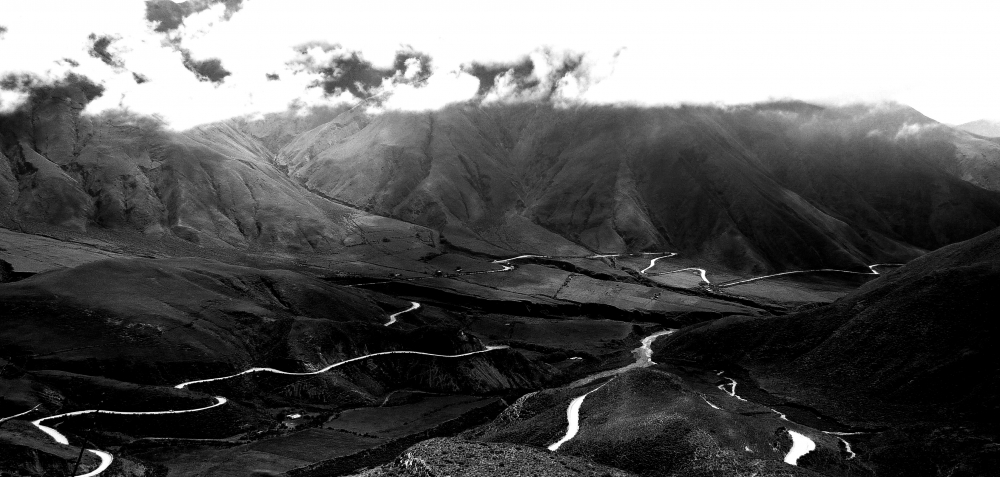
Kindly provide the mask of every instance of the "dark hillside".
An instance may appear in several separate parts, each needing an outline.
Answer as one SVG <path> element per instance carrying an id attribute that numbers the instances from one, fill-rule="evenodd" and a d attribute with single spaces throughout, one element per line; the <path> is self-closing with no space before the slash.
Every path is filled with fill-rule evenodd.
<path id="1" fill-rule="evenodd" d="M 993 440 L 1000 417 L 1000 389 L 996 367 L 1000 354 L 995 344 L 1000 337 L 1000 325 L 995 316 L 1000 303 L 1000 228 L 961 243 L 942 248 L 872 282 L 832 304 L 783 317 L 730 317 L 686 329 L 658 344 L 659 351 L 677 359 L 692 360 L 714 367 L 745 368 L 765 391 L 786 397 L 840 420 L 867 428 L 913 426 L 923 429 L 915 435 L 933 431 L 949 434 L 953 426 L 962 426 L 963 433 Z M 971 443 L 977 438 L 962 437 L 970 447 L 956 455 L 940 458 L 955 464 L 987 449 Z M 954 437 L 941 437 L 955 445 Z"/>

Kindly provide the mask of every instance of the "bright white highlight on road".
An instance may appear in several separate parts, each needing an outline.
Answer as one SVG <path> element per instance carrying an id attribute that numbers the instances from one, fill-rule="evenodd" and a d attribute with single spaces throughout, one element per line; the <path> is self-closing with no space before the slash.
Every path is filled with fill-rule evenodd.
<path id="1" fill-rule="evenodd" d="M 567 409 L 567 416 L 568 426 L 565 435 L 558 441 L 548 446 L 548 450 L 553 452 L 559 449 L 562 445 L 575 437 L 579 431 L 579 411 L 585 399 L 588 395 L 597 391 L 604 387 L 606 383 L 585 394 L 573 399 Z"/>
<path id="2" fill-rule="evenodd" d="M 574 388 L 582 386 L 599 379 L 620 374 L 632 369 L 651 366 L 655 364 L 651 359 L 652 353 L 651 345 L 659 337 L 671 334 L 677 330 L 669 329 L 652 334 L 642 339 L 640 347 L 632 350 L 637 360 L 628 366 L 595 374 L 571 383 L 568 388 Z M 597 388 L 572 400 L 567 410 L 567 417 L 568 425 L 566 434 L 558 441 L 547 447 L 551 451 L 556 451 L 559 447 L 573 438 L 579 432 L 579 411 L 586 396 L 606 386 L 610 380 Z"/>
<path id="3" fill-rule="evenodd" d="M 792 430 L 787 430 L 792 439 L 793 443 L 792 447 L 785 457 L 784 462 L 792 465 L 796 465 L 799 458 L 816 448 L 816 445 L 814 441 L 804 435 Z"/>
<path id="4" fill-rule="evenodd" d="M 74 477 L 92 477 L 97 476 L 107 469 L 113 463 L 113 456 L 109 453 L 94 449 L 87 449 L 86 451 L 97 456 L 100 460 L 99 466 L 93 470 L 87 473 L 76 476 Z"/>
<path id="5" fill-rule="evenodd" d="M 487 346 L 485 349 L 456 355 L 445 355 L 412 351 L 391 351 L 374 353 L 353 358 L 335 363 L 316 371 L 308 372 L 290 372 L 279 370 L 272 368 L 251 368 L 235 374 L 221 377 L 190 381 L 176 385 L 175 388 L 180 389 L 196 384 L 226 380 L 252 373 L 264 372 L 283 375 L 296 376 L 307 376 L 325 373 L 334 368 L 353 362 L 378 356 L 400 354 L 416 355 L 447 358 L 457 358 L 479 354 L 495 350 L 508 348 L 505 346 Z"/>
<path id="6" fill-rule="evenodd" d="M 651 259 L 649 266 L 639 272 L 643 274 L 644 274 L 649 270 L 653 268 L 658 260 L 665 258 L 673 257 L 674 256 L 678 254 L 672 252 L 667 255 L 662 256 Z"/>
<path id="7" fill-rule="evenodd" d="M 268 372 L 277 374 L 299 376 L 320 374 L 347 363 L 382 355 L 395 354 L 409 354 L 448 358 L 455 358 L 473 355 L 506 348 L 508 346 L 487 346 L 482 350 L 455 355 L 444 355 L 411 351 L 395 351 L 375 353 L 345 360 L 326 367 L 318 371 L 301 373 L 287 372 L 269 368 L 251 368 L 240 373 L 228 376 L 186 382 L 176 385 L 175 388 L 182 389 L 190 385 L 223 380 L 255 372 Z M 194 409 L 157 411 L 129 411 L 85 410 L 71 412 L 45 417 L 31 422 L 34 426 L 49 436 L 56 442 L 63 445 L 70 445 L 67 437 L 55 429 L 43 424 L 45 421 L 89 414 L 138 415 L 159 415 L 188 413 L 207 410 L 225 404 L 229 401 L 223 396 L 215 396 L 216 403 L 212 405 Z M 111 454 L 95 449 L 86 449 L 86 451 L 95 455 L 101 459 L 101 463 L 98 468 L 87 473 L 74 477 L 91 477 L 99 475 L 111 465 L 113 458 Z M 31 412 L 32 410 L 1 420 L 11 419 Z"/>
<path id="8" fill-rule="evenodd" d="M 397 317 L 402 314 L 419 309 L 422 306 L 417 302 L 411 302 L 411 306 L 405 310 L 390 315 L 390 320 L 383 326 L 389 326 L 397 322 Z"/>

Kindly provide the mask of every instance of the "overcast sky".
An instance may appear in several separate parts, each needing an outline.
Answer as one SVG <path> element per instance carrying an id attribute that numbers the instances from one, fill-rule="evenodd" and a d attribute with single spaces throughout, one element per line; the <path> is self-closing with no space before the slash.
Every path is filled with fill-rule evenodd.
<path id="1" fill-rule="evenodd" d="M 330 76 L 319 68 L 354 51 L 376 68 L 391 69 L 397 50 L 417 51 L 432 57 L 430 72 L 400 71 L 367 93 L 377 94 L 387 109 L 427 109 L 474 97 L 481 81 L 468 73 L 470 63 L 515 63 L 527 57 L 534 66 L 531 75 L 551 94 L 545 98 L 560 102 L 663 104 L 692 103 L 738 103 L 787 98 L 824 102 L 899 101 L 947 124 L 985 118 L 1000 119 L 1000 2 L 702 1 L 599 2 L 546 0 L 490 2 L 450 1 L 394 1 L 248 0 L 215 5 L 185 17 L 176 29 L 156 33 L 157 22 L 147 21 L 147 5 L 139 0 L 0 1 L 0 73 L 29 72 L 54 81 L 71 70 L 104 84 L 107 92 L 87 108 L 90 113 L 123 106 L 140 113 L 161 114 L 173 128 L 182 128 L 239 115 L 286 110 L 290 104 L 308 105 L 357 100 L 347 92 L 330 94 L 318 85 Z M 518 91 L 512 75 L 500 75 L 485 100 L 504 101 L 539 99 L 529 91 Z M 219 81 L 202 81 L 184 66 L 184 52 L 195 62 L 216 58 L 229 74 Z M 88 53 L 91 34 L 113 38 L 107 49 L 116 66 Z M 0 92 L 0 110 L 12 108 L 20 98 L 15 91 Z M 570 74 L 552 73 L 580 54 L 584 60 Z"/>

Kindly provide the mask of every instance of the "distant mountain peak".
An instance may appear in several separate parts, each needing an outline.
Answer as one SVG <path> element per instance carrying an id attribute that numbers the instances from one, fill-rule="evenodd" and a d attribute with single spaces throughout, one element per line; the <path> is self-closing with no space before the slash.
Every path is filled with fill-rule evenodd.
<path id="1" fill-rule="evenodd" d="M 985 137 L 1000 137 L 1000 121 L 983 119 L 981 119 L 954 126 L 958 129 Z"/>

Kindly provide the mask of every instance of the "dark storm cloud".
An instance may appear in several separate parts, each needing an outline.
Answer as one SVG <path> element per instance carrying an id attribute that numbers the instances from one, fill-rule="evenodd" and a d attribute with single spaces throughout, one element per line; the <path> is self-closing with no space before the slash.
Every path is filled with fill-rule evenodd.
<path id="1" fill-rule="evenodd" d="M 0 25 L 0 39 L 3 39 L 5 34 L 8 30 L 8 28 L 2 25 Z"/>
<path id="2" fill-rule="evenodd" d="M 88 37 L 89 43 L 88 54 L 93 57 L 99 59 L 106 64 L 114 68 L 123 68 L 125 63 L 108 49 L 118 38 L 108 35 L 98 35 L 91 33 Z"/>
<path id="3" fill-rule="evenodd" d="M 332 59 L 329 64 L 318 69 L 319 73 L 323 75 L 322 86 L 326 94 L 337 94 L 341 91 L 347 91 L 358 98 L 369 96 L 372 89 L 379 86 L 385 77 L 390 77 L 394 74 L 394 70 L 384 70 L 375 68 L 371 63 L 367 61 L 357 52 L 351 52 L 344 56 Z"/>
<path id="4" fill-rule="evenodd" d="M 224 19 L 229 19 L 242 8 L 243 0 L 191 0 L 178 4 L 171 0 L 146 0 L 146 19 L 156 24 L 155 31 L 162 33 L 167 33 L 180 27 L 183 23 L 185 18 L 220 3 L 225 5 Z"/>
<path id="5" fill-rule="evenodd" d="M 134 79 L 137 84 L 141 84 L 145 83 L 149 81 L 149 78 L 139 73 L 133 72 L 132 74 Z"/>
<path id="6" fill-rule="evenodd" d="M 199 81 L 209 81 L 217 84 L 223 82 L 224 78 L 232 74 L 223 67 L 220 59 L 214 58 L 203 60 L 194 60 L 191 56 L 189 50 L 181 49 L 184 67 L 195 74 Z"/>
<path id="7" fill-rule="evenodd" d="M 94 82 L 85 76 L 74 73 L 67 73 L 64 78 L 56 81 L 46 81 L 32 74 L 24 73 L 11 73 L 0 78 L 0 90 L 15 91 L 29 94 L 29 103 L 48 99 L 69 100 L 85 104 L 102 95 L 104 91 L 104 86 Z"/>
<path id="8" fill-rule="evenodd" d="M 0 76 L 0 90 L 14 91 L 27 94 L 27 98 L 11 111 L 0 114 L 0 146 L 6 147 L 17 143 L 17 137 L 37 138 L 36 130 L 37 118 L 53 108 L 57 109 L 68 107 L 78 113 L 84 109 L 87 104 L 104 93 L 104 87 L 84 76 L 68 72 L 65 77 L 56 81 L 44 80 L 32 74 L 19 73 Z"/>
<path id="9" fill-rule="evenodd" d="M 265 75 L 267 80 L 270 81 L 276 81 L 280 79 L 280 76 L 276 73 L 266 73 Z"/>
<path id="10" fill-rule="evenodd" d="M 177 4 L 170 0 L 151 0 L 146 2 L 146 19 L 156 24 L 155 31 L 163 33 L 168 32 L 177 28 L 183 23 L 184 17 L 188 15 L 184 4 Z"/>
<path id="11" fill-rule="evenodd" d="M 367 98 L 373 95 L 386 79 L 394 83 L 413 84 L 418 87 L 431 75 L 432 58 L 427 54 L 410 49 L 402 50 L 396 53 L 392 67 L 380 69 L 364 58 L 360 52 L 347 50 L 336 44 L 314 42 L 294 48 L 301 56 L 292 63 L 324 77 L 313 86 L 323 88 L 327 95 L 337 95 L 345 91 L 358 98 Z M 330 60 L 318 65 L 308 51 L 318 47 L 325 53 L 330 53 Z"/>
<path id="12" fill-rule="evenodd" d="M 494 88 L 496 79 L 499 76 L 510 72 L 515 81 L 521 89 L 531 88 L 538 85 L 538 80 L 531 77 L 535 67 L 529 57 L 525 57 L 521 60 L 514 63 L 490 63 L 486 64 L 474 62 L 462 67 L 463 71 L 479 79 L 480 85 L 476 95 L 481 97 L 486 95 L 490 90 Z"/>
<path id="13" fill-rule="evenodd" d="M 461 66 L 463 71 L 477 78 L 480 83 L 476 96 L 482 98 L 495 91 L 503 97 L 507 96 L 545 100 L 551 99 L 561 87 L 563 80 L 569 77 L 586 80 L 588 76 L 584 61 L 585 54 L 567 52 L 557 53 L 547 50 L 542 50 L 515 62 L 505 63 L 472 63 Z"/>

